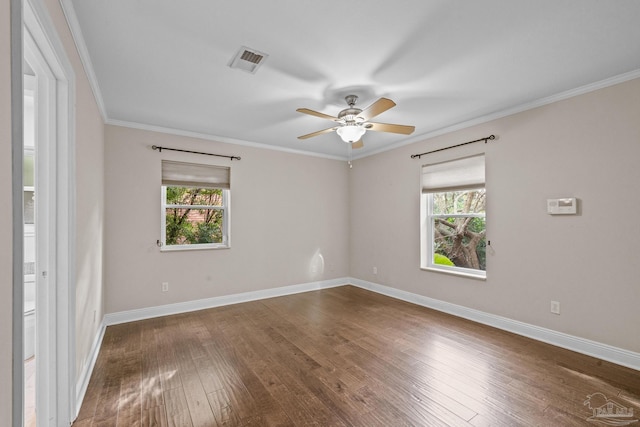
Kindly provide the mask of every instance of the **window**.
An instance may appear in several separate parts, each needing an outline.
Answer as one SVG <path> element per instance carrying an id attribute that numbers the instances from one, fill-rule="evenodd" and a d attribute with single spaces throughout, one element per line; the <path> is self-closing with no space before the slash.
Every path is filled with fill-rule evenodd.
<path id="1" fill-rule="evenodd" d="M 426 165 L 422 167 L 422 192 L 421 215 L 422 220 L 421 239 L 422 243 L 421 258 L 421 267 L 445 272 L 482 278 L 486 277 L 486 214 L 485 167 L 484 154 L 441 163 Z"/>
<path id="2" fill-rule="evenodd" d="M 162 250 L 225 248 L 230 247 L 229 228 L 230 168 L 224 167 L 162 160 L 162 170 L 161 243 Z"/>

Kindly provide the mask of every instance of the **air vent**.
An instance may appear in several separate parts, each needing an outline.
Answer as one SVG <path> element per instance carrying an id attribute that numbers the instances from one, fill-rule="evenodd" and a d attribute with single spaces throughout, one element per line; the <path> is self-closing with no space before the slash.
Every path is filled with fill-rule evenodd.
<path id="1" fill-rule="evenodd" d="M 230 67 L 246 71 L 250 73 L 255 74 L 257 70 L 264 62 L 268 56 L 268 55 L 262 52 L 242 46 L 231 60 L 229 64 Z"/>

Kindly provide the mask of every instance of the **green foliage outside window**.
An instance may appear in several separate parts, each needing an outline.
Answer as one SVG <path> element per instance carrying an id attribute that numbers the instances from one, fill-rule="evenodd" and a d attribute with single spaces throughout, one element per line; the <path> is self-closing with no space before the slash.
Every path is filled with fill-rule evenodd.
<path id="1" fill-rule="evenodd" d="M 434 256 L 434 264 L 439 265 L 443 265 L 452 266 L 456 265 L 447 257 L 439 253 L 435 253 Z"/>
<path id="2" fill-rule="evenodd" d="M 486 231 L 485 204 L 486 198 L 484 189 L 477 190 L 433 193 L 434 264 L 445 264 L 440 257 L 441 262 L 437 262 L 436 257 L 440 255 L 445 257 L 452 262 L 454 266 L 486 271 L 486 246 L 485 239 Z"/>
<path id="3" fill-rule="evenodd" d="M 175 187 L 166 187 L 166 245 L 175 245 L 217 243 L 223 243 L 223 221 L 224 217 L 223 208 L 223 190 L 218 189 Z"/>

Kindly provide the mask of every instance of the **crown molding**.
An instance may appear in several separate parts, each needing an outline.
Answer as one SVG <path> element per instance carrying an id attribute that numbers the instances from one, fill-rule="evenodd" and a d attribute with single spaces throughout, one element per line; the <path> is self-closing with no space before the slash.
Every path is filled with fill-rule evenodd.
<path id="1" fill-rule="evenodd" d="M 389 151 L 418 142 L 422 142 L 439 136 L 516 114 L 585 94 L 638 78 L 640 78 L 640 69 L 638 69 L 602 80 L 565 91 L 546 97 L 495 112 L 473 119 L 439 129 L 389 145 L 383 148 L 372 151 L 359 156 L 354 156 L 353 160 L 356 160 Z"/>
<path id="2" fill-rule="evenodd" d="M 86 75 L 93 93 L 97 105 L 104 122 L 108 120 L 106 109 L 98 81 L 96 77 L 89 52 L 85 42 L 77 16 L 71 0 L 59 0 L 65 17 Z"/>
<path id="3" fill-rule="evenodd" d="M 146 124 L 137 122 L 133 122 L 110 119 L 105 121 L 105 124 L 110 125 L 130 128 L 174 135 L 194 138 L 249 147 L 295 154 L 321 158 L 333 160 L 346 161 L 346 157 L 317 153 L 260 143 L 202 133 L 179 129 Z"/>
<path id="4" fill-rule="evenodd" d="M 289 153 L 343 161 L 348 161 L 348 156 L 338 156 L 276 146 L 254 142 L 184 130 L 126 121 L 109 119 L 98 82 L 84 38 L 71 0 L 59 0 L 61 5 L 82 63 L 102 117 L 106 124 L 165 133 L 174 135 L 190 137 Z M 640 69 L 638 69 L 546 97 L 505 109 L 416 136 L 378 149 L 353 156 L 352 160 L 358 160 L 446 134 L 550 104 L 635 79 L 640 77 Z"/>

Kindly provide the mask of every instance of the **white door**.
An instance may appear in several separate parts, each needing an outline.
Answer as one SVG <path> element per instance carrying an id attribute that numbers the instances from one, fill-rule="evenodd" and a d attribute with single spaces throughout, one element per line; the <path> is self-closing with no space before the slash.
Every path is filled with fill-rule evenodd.
<path id="1" fill-rule="evenodd" d="M 73 101 L 75 97 L 75 79 L 73 69 L 55 29 L 47 8 L 42 0 L 23 0 L 23 32 L 24 68 L 34 76 L 34 129 L 33 146 L 35 177 L 34 185 L 35 201 L 34 225 L 35 233 L 35 267 L 34 271 L 36 322 L 36 395 L 37 427 L 60 426 L 68 427 L 77 413 L 75 370 L 75 232 L 74 139 L 75 119 Z"/>
<path id="2" fill-rule="evenodd" d="M 55 245 L 50 232 L 55 226 L 55 210 L 50 208 L 55 190 L 55 177 L 51 173 L 51 148 L 55 147 L 56 123 L 55 92 L 55 80 L 42 54 L 27 35 L 25 39 L 25 61 L 34 75 L 24 75 L 25 102 L 24 123 L 25 172 L 32 166 L 32 177 L 25 176 L 24 181 L 32 186 L 25 186 L 25 198 L 31 198 L 31 204 L 25 203 L 25 260 L 26 266 L 32 266 L 32 283 L 25 279 L 25 306 L 29 307 L 31 294 L 30 285 L 34 284 L 35 326 L 35 362 L 36 368 L 35 401 L 37 426 L 48 426 L 55 422 L 55 375 L 56 323 L 55 319 L 56 305 L 56 291 L 55 274 L 51 274 L 51 259 L 55 259 Z M 25 344 L 29 338 L 25 329 Z M 25 326 L 29 323 L 25 316 Z"/>

